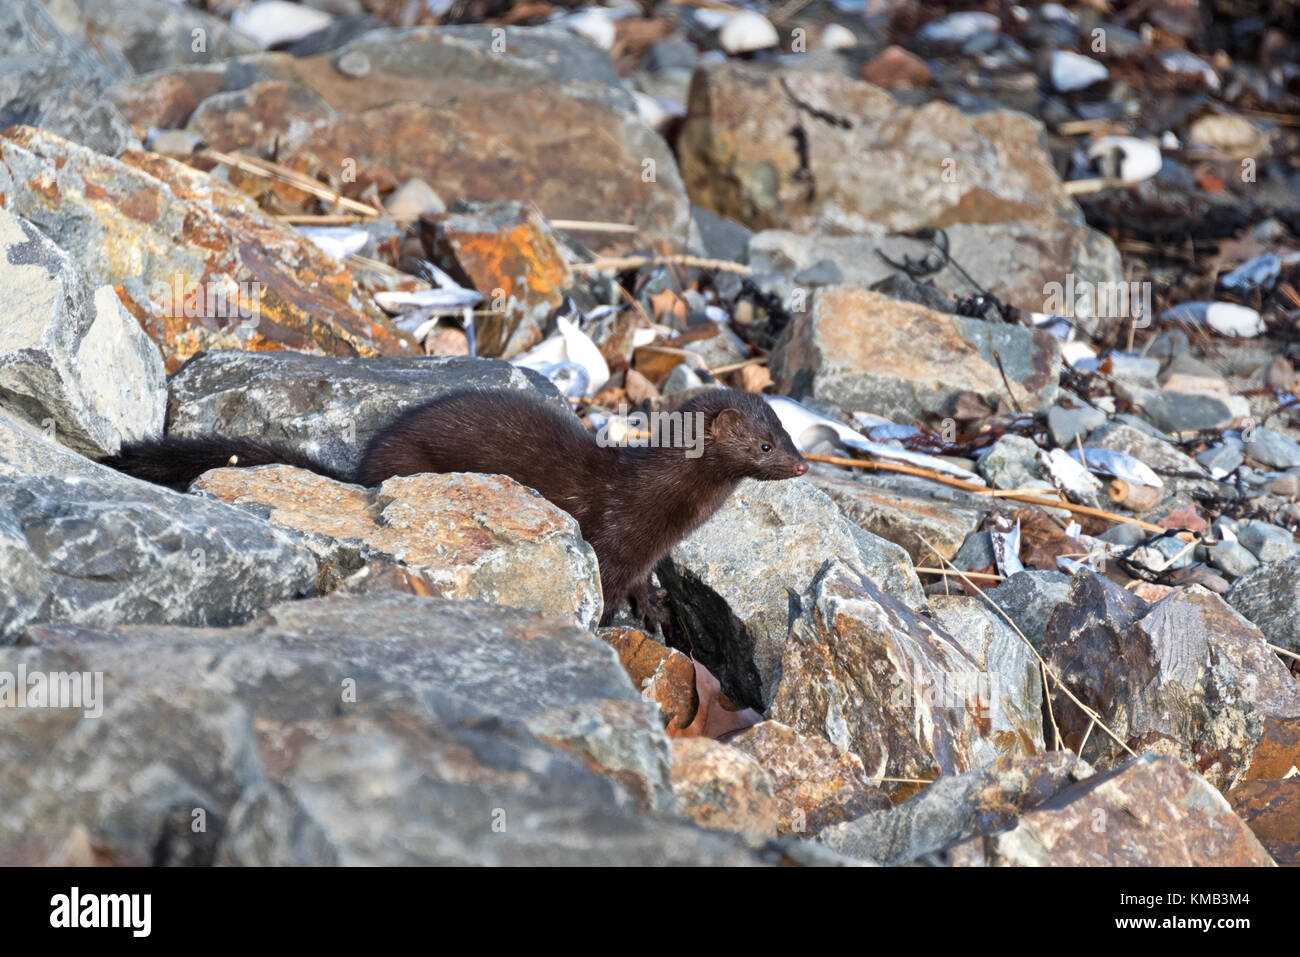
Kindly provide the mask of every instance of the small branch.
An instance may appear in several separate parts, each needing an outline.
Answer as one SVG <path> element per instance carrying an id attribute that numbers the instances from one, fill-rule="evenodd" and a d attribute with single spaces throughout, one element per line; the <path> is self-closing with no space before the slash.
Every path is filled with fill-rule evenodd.
<path id="1" fill-rule="evenodd" d="M 680 265 L 718 271 L 732 272 L 744 275 L 752 275 L 752 269 L 747 265 L 728 260 L 712 259 L 684 254 L 667 256 L 644 256 L 613 258 L 600 258 L 588 263 L 571 264 L 570 270 L 580 272 L 598 271 L 609 269 L 617 271 L 640 268 L 647 265 Z"/>
<path id="2" fill-rule="evenodd" d="M 229 153 L 208 149 L 194 155 L 201 158 L 208 158 L 245 172 L 281 181 L 339 207 L 374 218 L 381 215 L 383 211 L 343 196 L 337 191 L 301 172 L 250 154 L 242 153 Z"/>
<path id="3" fill-rule="evenodd" d="M 896 472 L 925 478 L 992 498 L 1001 498 L 1047 508 L 1060 508 L 1071 512 L 1105 519 L 1118 523 L 1132 524 L 1151 532 L 1164 533 L 1169 529 L 1136 518 L 1062 500 L 1046 498 L 1031 494 L 1014 491 L 990 489 L 985 486 L 949 477 L 931 470 L 896 463 L 805 453 L 804 458 L 808 460 L 844 466 Z M 1178 533 L 1181 541 L 1190 541 L 1194 538 L 1188 533 Z"/>

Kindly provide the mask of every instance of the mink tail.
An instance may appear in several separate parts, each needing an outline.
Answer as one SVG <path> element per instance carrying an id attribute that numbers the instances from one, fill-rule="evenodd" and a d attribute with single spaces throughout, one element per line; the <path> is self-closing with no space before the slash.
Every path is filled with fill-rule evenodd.
<path id="1" fill-rule="evenodd" d="M 198 438 L 167 437 L 127 443 L 114 455 L 99 459 L 100 463 L 133 477 L 184 492 L 196 478 L 210 469 L 233 466 L 246 467 L 274 464 L 284 464 L 301 468 L 344 482 L 352 482 L 352 476 L 345 476 L 301 452 L 290 448 L 249 439 L 209 436 Z"/>

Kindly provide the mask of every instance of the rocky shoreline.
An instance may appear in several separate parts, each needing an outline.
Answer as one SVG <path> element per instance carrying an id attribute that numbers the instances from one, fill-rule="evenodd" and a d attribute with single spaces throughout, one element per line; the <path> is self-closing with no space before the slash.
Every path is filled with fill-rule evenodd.
<path id="1" fill-rule="evenodd" d="M 1265 17 L 1229 37 L 1218 5 L 1047 4 L 1007 14 L 904 0 L 733 7 L 729 4 L 437 4 L 13 0 L 0 15 L 0 767 L 0 864 L 223 865 L 1183 866 L 1300 864 L 1300 402 L 1295 397 L 1300 315 L 1300 146 L 1295 37 Z M 284 465 L 209 470 L 183 494 L 121 475 L 96 461 L 141 438 L 219 435 L 287 443 L 346 473 L 374 433 L 410 404 L 461 389 L 520 389 L 607 431 L 720 384 L 766 395 L 812 468 L 801 480 L 745 484 L 657 568 L 670 624 L 657 632 L 627 609 L 603 629 L 599 566 L 573 517 L 506 476 L 422 474 L 364 488 Z"/>

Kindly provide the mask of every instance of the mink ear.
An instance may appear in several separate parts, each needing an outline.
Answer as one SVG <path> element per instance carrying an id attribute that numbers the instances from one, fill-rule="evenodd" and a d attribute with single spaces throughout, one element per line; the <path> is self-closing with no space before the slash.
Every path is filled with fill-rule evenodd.
<path id="1" fill-rule="evenodd" d="M 711 433 L 715 440 L 725 439 L 738 431 L 744 420 L 742 413 L 733 408 L 725 408 L 715 416 L 711 428 Z"/>

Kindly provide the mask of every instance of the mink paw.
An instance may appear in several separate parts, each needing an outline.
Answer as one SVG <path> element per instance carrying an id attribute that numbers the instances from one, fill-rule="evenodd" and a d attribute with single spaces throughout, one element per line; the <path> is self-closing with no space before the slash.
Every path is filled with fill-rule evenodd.
<path id="1" fill-rule="evenodd" d="M 647 579 L 628 594 L 634 613 L 643 620 L 649 629 L 665 635 L 669 633 L 672 621 L 667 602 L 667 589 L 653 587 Z"/>

